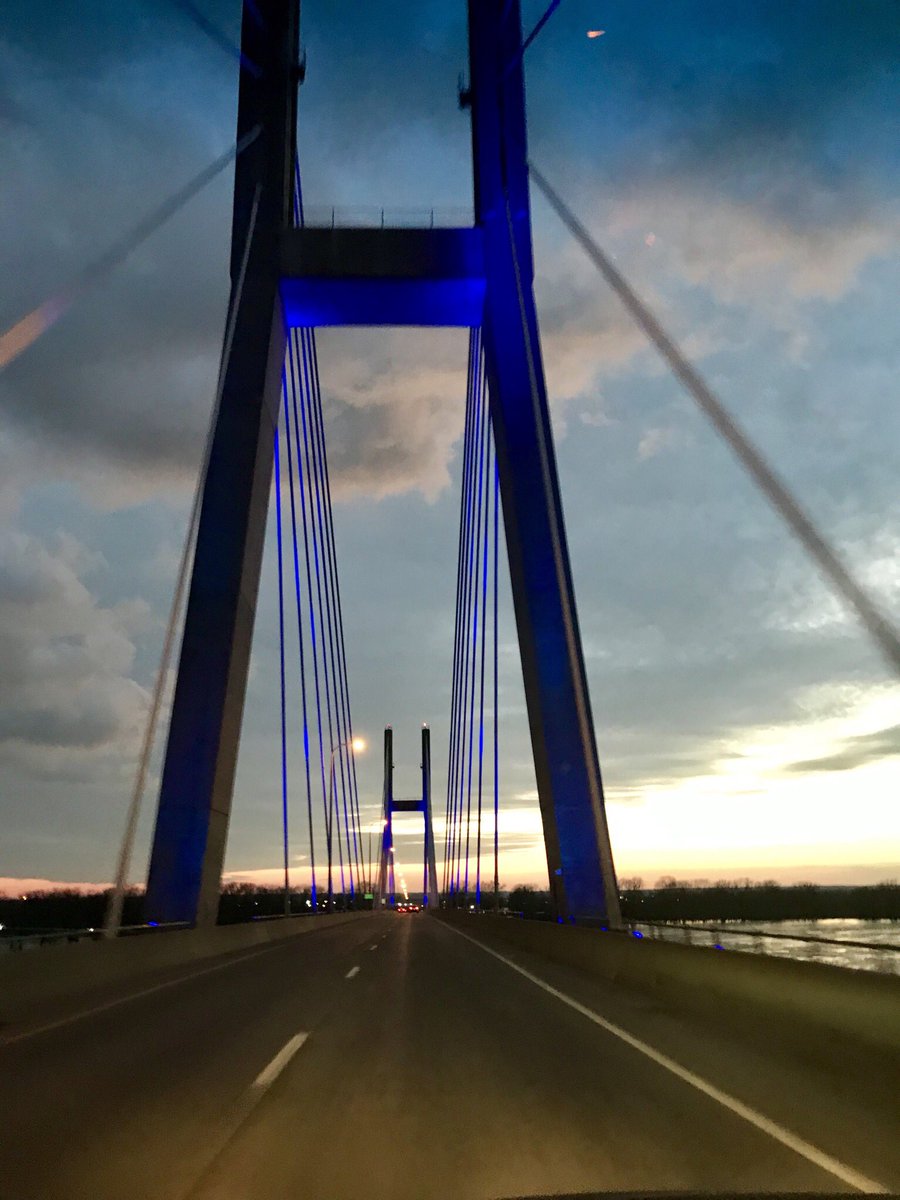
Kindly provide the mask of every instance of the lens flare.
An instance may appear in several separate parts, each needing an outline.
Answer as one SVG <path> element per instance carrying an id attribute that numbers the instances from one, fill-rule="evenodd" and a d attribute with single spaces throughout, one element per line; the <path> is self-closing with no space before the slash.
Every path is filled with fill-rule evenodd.
<path id="1" fill-rule="evenodd" d="M 69 306 L 69 300 L 63 295 L 50 298 L 20 320 L 0 336 L 0 371 L 6 367 L 50 329 Z"/>

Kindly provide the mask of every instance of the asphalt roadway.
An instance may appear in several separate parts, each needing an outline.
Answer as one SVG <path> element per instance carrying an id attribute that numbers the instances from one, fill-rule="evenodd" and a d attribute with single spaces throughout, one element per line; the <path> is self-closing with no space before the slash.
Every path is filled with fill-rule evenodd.
<path id="1" fill-rule="evenodd" d="M 0 1029 L 0 1197 L 4 1200 L 333 1200 L 462 1200 L 583 1192 L 849 1192 L 877 1188 L 900 1193 L 899 1093 L 853 1070 L 788 1066 L 781 1055 L 715 1031 L 567 969 L 511 953 L 520 970 L 426 915 L 377 915 L 166 975 L 154 991 L 122 990 L 101 1010 L 59 1012 L 54 1023 Z"/>

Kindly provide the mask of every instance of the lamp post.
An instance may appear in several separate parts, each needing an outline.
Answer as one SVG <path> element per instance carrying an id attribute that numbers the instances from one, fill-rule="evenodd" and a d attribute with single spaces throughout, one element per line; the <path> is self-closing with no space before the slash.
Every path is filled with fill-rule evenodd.
<path id="1" fill-rule="evenodd" d="M 332 836 L 333 824 L 332 807 L 335 802 L 335 770 L 334 766 L 335 754 L 344 749 L 349 749 L 356 753 L 362 753 L 366 748 L 367 744 L 364 738 L 354 737 L 347 741 L 332 745 L 330 754 L 329 777 L 329 789 L 328 804 L 326 812 L 326 837 L 328 860 L 328 911 L 333 912 L 334 908 L 332 865 Z"/>

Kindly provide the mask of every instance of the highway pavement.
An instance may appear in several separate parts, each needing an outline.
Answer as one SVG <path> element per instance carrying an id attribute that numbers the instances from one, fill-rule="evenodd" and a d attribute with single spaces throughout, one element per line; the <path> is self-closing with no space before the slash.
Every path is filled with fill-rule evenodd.
<path id="1" fill-rule="evenodd" d="M 639 996 L 517 952 L 504 961 L 435 918 L 411 915 L 380 915 L 306 934 L 221 961 L 167 973 L 163 989 L 123 988 L 108 1006 L 86 1014 L 73 1004 L 51 1024 L 0 1028 L 0 1199 L 7 1200 L 397 1200 L 510 1197 L 582 1192 L 807 1192 L 900 1191 L 900 1106 L 889 1073 L 868 1078 L 851 1062 L 797 1064 L 777 1050 L 677 1014 Z"/>

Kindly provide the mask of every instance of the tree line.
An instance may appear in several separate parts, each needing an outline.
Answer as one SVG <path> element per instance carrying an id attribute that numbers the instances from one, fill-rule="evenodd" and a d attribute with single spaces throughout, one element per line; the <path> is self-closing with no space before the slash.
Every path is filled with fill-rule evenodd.
<path id="1" fill-rule="evenodd" d="M 70 930 L 102 929 L 110 892 L 66 888 L 35 891 L 19 897 L 0 897 L 0 937 L 33 932 L 50 932 Z M 221 889 L 217 923 L 228 924 L 284 914 L 284 888 L 246 883 L 226 883 Z M 130 888 L 124 898 L 122 926 L 137 926 L 144 922 L 143 889 Z M 312 912 L 310 889 L 291 889 L 289 906 L 293 915 Z M 349 907 L 349 899 L 336 895 L 335 910 Z M 327 895 L 320 887 L 317 898 L 319 911 L 324 908 Z M 356 907 L 372 906 L 370 902 L 359 899 Z"/>
<path id="2" fill-rule="evenodd" d="M 830 886 L 808 883 L 781 885 L 774 881 L 754 882 L 748 879 L 735 881 L 679 881 L 670 875 L 659 880 L 655 887 L 645 888 L 640 877 L 620 879 L 620 899 L 623 918 L 634 921 L 741 920 L 749 921 L 812 920 L 843 918 L 900 920 L 900 883 L 893 880 L 866 886 Z M 523 885 L 509 892 L 508 909 L 530 917 L 553 918 L 550 892 Z"/>
<path id="3" fill-rule="evenodd" d="M 827 886 L 808 883 L 781 886 L 776 882 L 680 880 L 667 875 L 648 889 L 640 877 L 623 877 L 619 883 L 623 918 L 633 921 L 740 920 L 750 921 L 807 920 L 843 918 L 900 920 L 900 883 L 893 881 L 858 887 Z M 17 897 L 0 897 L 0 935 L 96 928 L 103 926 L 109 892 L 54 888 Z M 241 883 L 226 883 L 220 894 L 218 923 L 228 924 L 284 914 L 284 892 L 280 887 Z M 554 918 L 550 893 L 528 884 L 502 891 L 498 897 L 501 911 L 542 919 Z M 142 889 L 132 888 L 125 895 L 122 924 L 138 926 L 144 921 Z M 293 915 L 312 912 L 310 889 L 297 889 L 290 892 L 290 907 Z M 490 912 L 495 905 L 492 891 L 482 896 L 482 908 Z M 335 909 L 351 907 L 349 897 L 335 896 Z M 320 912 L 325 906 L 326 895 L 320 888 L 317 898 Z M 357 897 L 355 907 L 371 907 L 371 902 Z"/>

